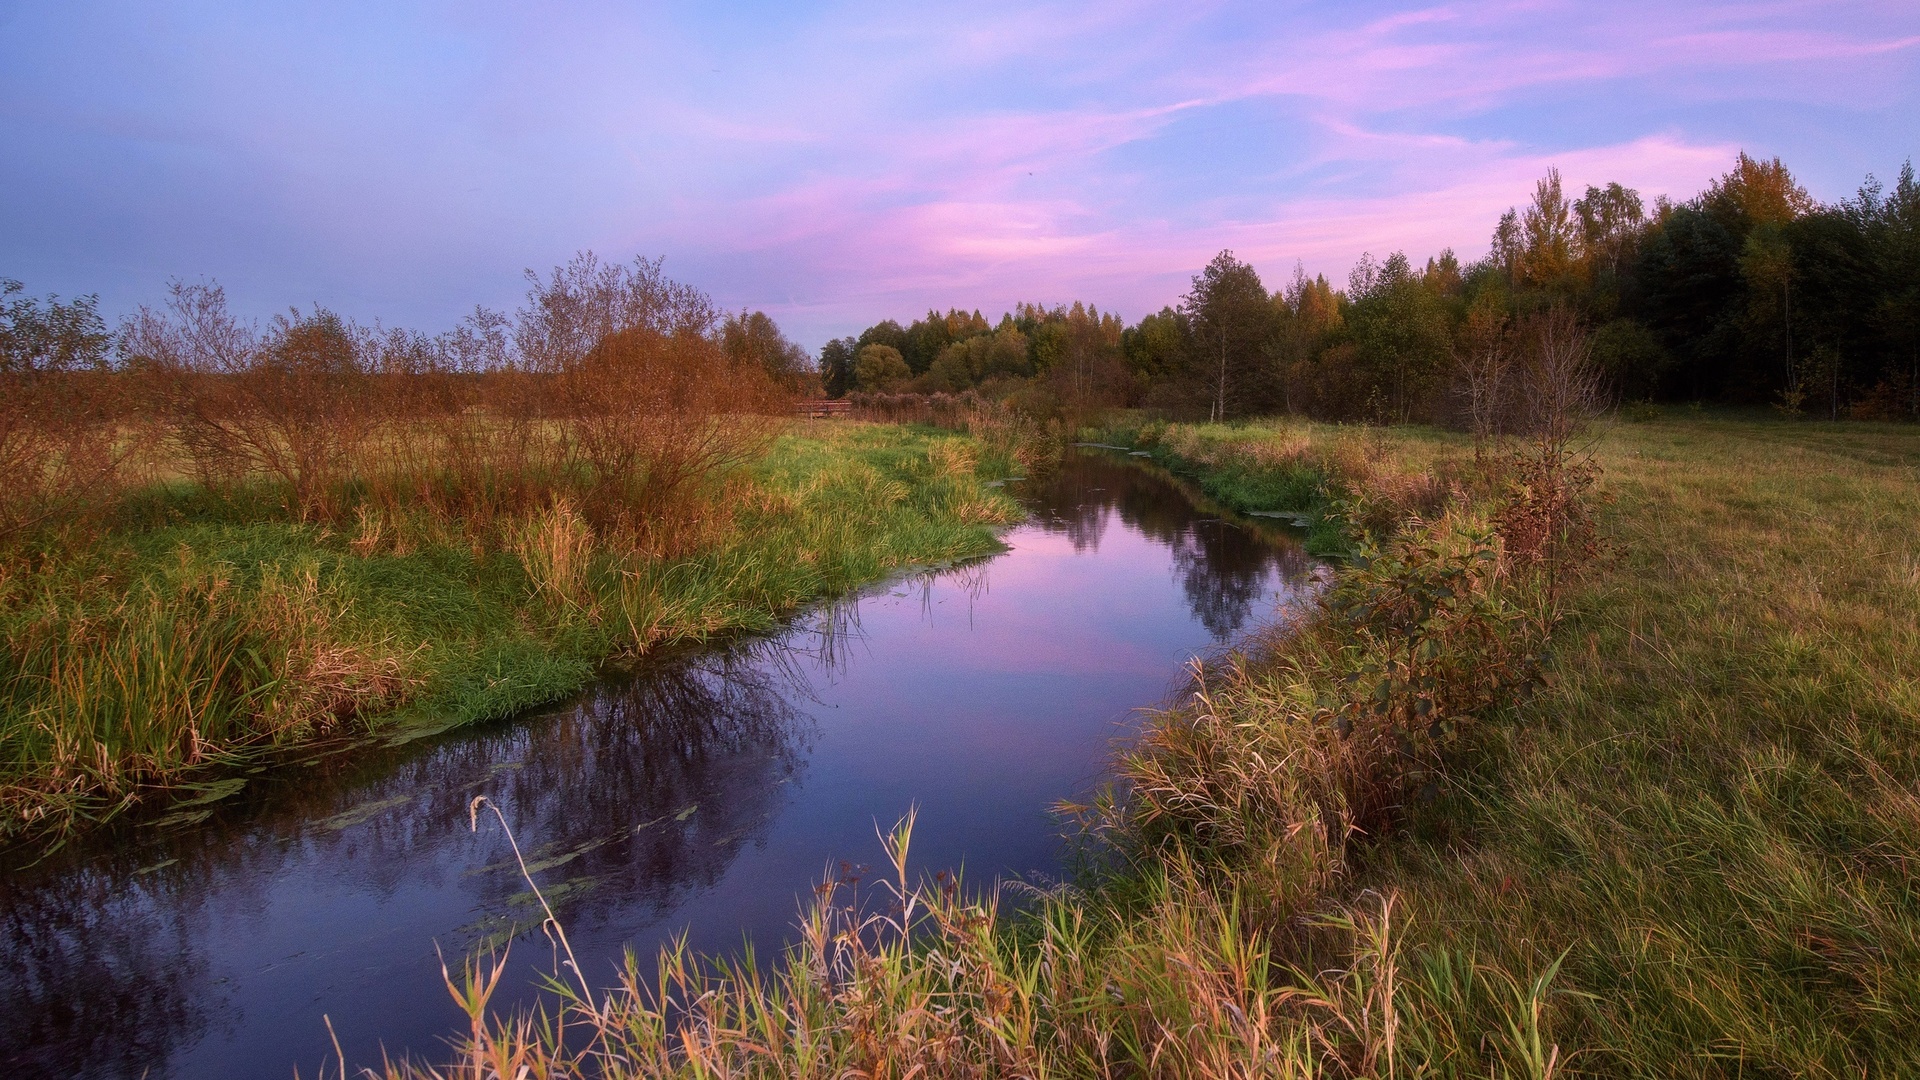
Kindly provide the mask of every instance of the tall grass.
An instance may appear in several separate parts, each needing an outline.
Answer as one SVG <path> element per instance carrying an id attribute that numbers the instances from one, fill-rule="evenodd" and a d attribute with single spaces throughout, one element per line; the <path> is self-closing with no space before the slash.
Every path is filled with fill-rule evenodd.
<path id="1" fill-rule="evenodd" d="M 1047 419 L 1017 408 L 1007 401 L 990 398 L 971 390 L 956 394 L 938 394 L 857 392 L 848 397 L 857 416 L 878 422 L 924 424 L 969 433 L 986 448 L 989 455 L 1016 465 L 1023 474 L 1047 469 L 1058 457 L 1071 426 L 1059 418 Z"/>
<path id="2" fill-rule="evenodd" d="M 577 688 L 601 659 L 739 628 L 765 628 L 791 606 L 911 562 L 984 553 L 1012 505 L 982 488 L 979 462 L 949 439 L 855 430 L 809 441 L 783 437 L 795 349 L 760 315 L 751 342 L 735 341 L 704 294 L 664 278 L 656 261 L 610 267 L 585 254 L 532 284 L 514 320 L 482 311 L 440 338 L 358 326 L 327 311 L 291 312 L 262 328 L 235 318 L 218 286 L 176 284 L 163 309 L 143 309 L 117 333 L 12 335 L 0 376 L 0 801 L 0 837 L 63 827 L 230 755 L 365 727 L 376 714 L 439 725 L 510 712 Z M 68 323 L 97 325 L 90 302 L 48 307 Z M 39 304 L 8 302 L 8 319 L 49 325 Z M 1009 464 L 1019 440 L 1006 437 L 988 451 Z"/>
<path id="3" fill-rule="evenodd" d="M 717 509 L 676 525 L 670 545 L 618 518 L 596 524 L 563 496 L 503 519 L 479 535 L 368 509 L 348 523 L 307 522 L 259 505 L 285 490 L 211 492 L 192 486 L 155 491 L 127 510 L 122 525 L 68 551 L 39 550 L 26 570 L 0 577 L 0 742 L 5 836 L 60 831 L 225 758 L 379 724 L 440 726 L 507 714 L 578 689 L 602 660 L 737 630 L 771 629 L 794 606 L 869 581 L 903 564 L 950 561 L 993 551 L 995 528 L 1018 515 L 1011 501 L 985 487 L 974 448 L 958 437 L 847 423 L 800 425 L 768 438 L 763 456 L 730 473 L 716 490 Z"/>
<path id="4" fill-rule="evenodd" d="M 1535 679 L 1492 722 L 1449 733 L 1441 782 L 1402 801 L 1397 828 L 1371 831 L 1340 890 L 1392 890 L 1410 921 L 1404 947 L 1423 965 L 1462 961 L 1497 972 L 1555 972 L 1536 1063 L 1561 1046 L 1557 1067 L 1600 1076 L 1907 1075 L 1920 1067 L 1909 1032 L 1920 1015 L 1920 986 L 1904 975 L 1920 957 L 1920 918 L 1906 869 L 1920 841 L 1913 810 L 1920 633 L 1913 469 L 1920 464 L 1920 439 L 1898 426 L 1801 426 L 1733 417 L 1609 427 L 1592 446 L 1595 473 L 1525 455 L 1487 479 L 1506 563 L 1532 566 L 1533 586 L 1515 594 L 1522 631 L 1538 612 L 1557 619 Z M 1309 778 L 1330 771 L 1302 756 L 1316 748 L 1276 741 L 1269 717 L 1292 690 L 1299 709 L 1309 707 L 1304 680 L 1259 663 L 1223 682 L 1244 697 L 1201 712 L 1260 735 L 1224 752 L 1220 735 L 1204 738 L 1218 778 L 1294 753 Z M 1427 431 L 1390 435 L 1382 460 L 1429 462 L 1436 478 L 1460 468 L 1465 441 Z M 1448 1024 L 1497 1034 L 1514 1023 L 1482 999 L 1448 1011 Z M 1271 441 L 1280 452 L 1297 445 L 1297 428 L 1207 432 L 1218 443 Z M 1557 472 L 1558 491 L 1542 490 L 1543 472 Z M 1582 569 L 1555 577 L 1556 562 Z"/>
<path id="5" fill-rule="evenodd" d="M 614 987 L 598 991 L 557 946 L 553 999 L 547 1010 L 502 1018 L 488 1009 L 505 957 L 472 957 L 446 984 L 470 1020 L 465 1038 L 449 1062 L 388 1061 L 378 1073 L 390 1078 L 653 1077 L 1169 1076 L 1218 1078 L 1420 1075 L 1556 1075 L 1560 1056 L 1549 1031 L 1553 969 L 1523 981 L 1464 956 L 1409 957 L 1402 943 L 1406 918 L 1396 897 L 1372 895 L 1306 924 L 1321 958 L 1339 957 L 1339 964 L 1289 962 L 1304 954 L 1252 928 L 1237 896 L 1212 888 L 1179 862 L 1130 885 L 1126 895 L 1065 889 L 1042 895 L 1011 922 L 994 894 L 971 894 L 947 874 L 916 879 L 908 863 L 914 819 L 911 813 L 883 837 L 887 876 L 872 883 L 829 878 L 799 923 L 797 941 L 771 966 L 750 955 L 708 960 L 670 946 L 646 962 L 630 953 Z M 1450 1022 L 1464 1008 L 1481 1008 L 1498 1026 L 1480 1031 Z"/>
<path id="6" fill-rule="evenodd" d="M 1643 1076 L 1890 1076 L 1920 1073 L 1920 1051 L 1911 1035 L 1920 1016 L 1920 913 L 1911 872 L 1920 844 L 1920 681 L 1920 539 L 1911 525 L 1920 511 L 1920 434 L 1892 425 L 1803 425 L 1714 417 L 1618 426 L 1597 448 L 1606 475 L 1600 520 L 1617 553 L 1603 573 L 1573 588 L 1550 683 L 1527 705 L 1525 725 L 1491 730 L 1445 811 L 1448 833 L 1390 849 L 1372 877 L 1401 883 L 1433 944 L 1502 960 L 1566 951 L 1561 977 L 1583 995 L 1566 1000 L 1563 1017 L 1591 1072 Z"/>

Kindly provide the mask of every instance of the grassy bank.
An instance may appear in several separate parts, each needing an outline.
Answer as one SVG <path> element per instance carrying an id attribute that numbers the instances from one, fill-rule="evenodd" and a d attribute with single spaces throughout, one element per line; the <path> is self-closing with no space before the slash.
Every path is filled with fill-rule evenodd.
<path id="1" fill-rule="evenodd" d="M 1553 666 L 1554 683 L 1512 723 L 1490 730 L 1427 838 L 1387 847 L 1366 880 L 1399 887 L 1426 946 L 1526 966 L 1565 952 L 1558 1015 L 1562 1043 L 1587 1051 L 1574 1063 L 1589 1072 L 1643 1075 L 1910 1075 L 1920 1070 L 1920 894 L 1914 887 L 1920 840 L 1920 433 L 1914 427 L 1706 421 L 1619 425 L 1600 444 L 1612 502 L 1603 512 L 1619 557 L 1579 590 Z"/>
<path id="2" fill-rule="evenodd" d="M 1308 528 L 1307 547 L 1317 555 L 1340 557 L 1350 553 L 1354 536 L 1344 518 L 1342 502 L 1357 497 L 1372 500 L 1376 516 L 1368 524 L 1377 531 L 1389 530 L 1400 512 L 1434 513 L 1444 503 L 1448 485 L 1472 475 L 1470 448 L 1444 436 L 1409 436 L 1410 428 L 1389 434 L 1385 429 L 1297 421 L 1251 429 L 1241 424 L 1185 424 L 1123 419 L 1100 432 L 1100 440 L 1148 452 L 1155 461 L 1199 487 L 1212 498 L 1242 513 L 1290 515 Z"/>
<path id="3" fill-rule="evenodd" d="M 667 954 L 610 995 L 573 991 L 569 1015 L 595 1035 L 583 1052 L 530 1019 L 489 1019 L 479 992 L 471 1042 L 443 1075 L 813 1075 L 1346 1076 L 1841 1076 L 1910 1074 L 1920 1067 L 1911 1034 L 1920 1011 L 1920 907 L 1911 870 L 1920 847 L 1920 539 L 1920 430 L 1705 419 L 1608 427 L 1593 447 L 1603 475 L 1592 505 L 1607 551 L 1539 543 L 1538 474 L 1517 462 L 1486 469 L 1465 440 L 1421 430 L 1361 433 L 1282 425 L 1158 431 L 1190 470 L 1232 459 L 1243 490 L 1318 469 L 1325 503 L 1345 516 L 1358 557 L 1301 629 L 1201 669 L 1190 700 L 1154 718 L 1121 762 L 1132 789 L 1082 813 L 1110 840 L 1111 875 L 1051 893 L 1013 921 L 944 883 L 916 884 L 897 833 L 894 904 L 860 909 L 836 886 L 809 916 L 801 944 L 772 973 Z M 484 968 L 454 983 L 484 989 Z"/>
<path id="4" fill-rule="evenodd" d="M 1445 779 L 1349 872 L 1337 892 L 1394 894 L 1408 926 L 1404 955 L 1417 978 L 1404 1017 L 1412 1027 L 1503 1035 L 1516 1019 L 1500 1000 L 1427 996 L 1420 986 L 1464 988 L 1459 972 L 1493 973 L 1495 984 L 1532 985 L 1527 973 L 1555 972 L 1540 1017 L 1563 1071 L 1599 1075 L 1898 1075 L 1920 1068 L 1911 1030 L 1920 1019 L 1920 911 L 1912 869 L 1920 838 L 1920 530 L 1920 431 L 1906 426 L 1792 424 L 1738 417 L 1610 426 L 1593 446 L 1604 475 L 1599 523 L 1612 551 L 1577 575 L 1566 591 L 1542 685 L 1498 722 L 1480 725 L 1448 752 Z M 1187 463 L 1224 463 L 1215 484 L 1255 492 L 1247 465 L 1300 439 L 1299 428 L 1177 430 L 1164 442 Z M 1384 443 L 1377 461 L 1431 461 L 1430 475 L 1458 485 L 1472 447 L 1441 433 L 1402 432 Z M 1222 711 L 1249 719 L 1267 705 L 1257 688 Z M 1434 1067 L 1434 1045 L 1422 1040 L 1404 1066 Z M 1458 1071 L 1461 1055 L 1441 1054 L 1442 1072 Z"/>
<path id="5" fill-rule="evenodd" d="M 1368 843 L 1398 830 L 1412 801 L 1433 802 L 1447 752 L 1530 681 L 1553 616 L 1535 606 L 1538 562 L 1501 548 L 1502 507 L 1490 478 L 1471 492 L 1443 480 L 1456 467 L 1422 448 L 1388 455 L 1312 430 L 1263 455 L 1289 469 L 1326 469 L 1321 504 L 1338 509 L 1357 560 L 1295 630 L 1197 670 L 1189 701 L 1155 717 L 1118 763 L 1127 788 L 1078 811 L 1102 840 L 1103 871 L 1039 898 L 1015 919 L 944 878 L 921 883 L 907 865 L 907 825 L 891 841 L 896 877 L 864 904 L 833 882 L 806 919 L 802 943 L 771 970 L 669 954 L 655 967 L 633 962 L 624 987 L 607 996 L 581 983 L 561 1010 L 592 1037 L 567 1043 L 529 1017 L 489 1017 L 484 964 L 454 982 L 476 1019 L 461 1075 L 514 1076 L 523 1066 L 545 1075 L 904 1075 L 920 1067 L 938 1075 L 1237 1075 L 1370 1070 L 1423 1041 L 1477 1074 L 1486 1065 L 1531 1060 L 1542 990 L 1494 965 L 1464 964 L 1474 1002 L 1511 1021 L 1512 1035 L 1490 1042 L 1481 1030 L 1444 1030 L 1458 994 L 1407 987 L 1394 902 L 1347 903 Z"/>
<path id="6" fill-rule="evenodd" d="M 0 837 L 62 828 L 111 812 L 141 793 L 261 750 L 374 726 L 442 727 L 506 714 L 575 691 L 609 658 L 728 631 L 767 629 L 797 604 L 860 585 L 905 564 L 943 562 L 993 551 L 995 526 L 1012 520 L 1018 510 L 981 481 L 1008 462 L 979 463 L 979 443 L 879 424 L 809 424 L 790 429 L 755 463 L 733 474 L 666 555 L 595 527 L 563 497 L 481 528 L 441 516 L 396 514 L 369 503 L 347 522 L 301 521 L 266 487 L 213 494 L 185 482 L 135 492 L 108 519 L 19 551 L 0 573 Z"/>

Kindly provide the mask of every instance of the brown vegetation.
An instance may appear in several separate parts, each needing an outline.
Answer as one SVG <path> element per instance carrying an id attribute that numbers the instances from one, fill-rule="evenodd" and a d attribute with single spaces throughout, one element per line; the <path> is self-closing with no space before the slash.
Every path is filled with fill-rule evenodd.
<path id="1" fill-rule="evenodd" d="M 1012 460 L 1027 474 L 1044 469 L 1057 460 L 1069 427 L 1064 421 L 1041 419 L 1010 404 L 969 390 L 954 394 L 856 392 L 849 397 L 855 417 L 879 422 L 923 424 L 967 433 L 984 444 L 990 453 Z"/>
<path id="2" fill-rule="evenodd" d="M 761 314 L 722 323 L 703 294 L 662 277 L 657 262 L 608 267 L 586 254 L 532 284 L 527 304 L 512 321 L 482 311 L 440 338 L 360 326 L 324 309 L 283 314 L 263 330 L 233 317 L 218 286 L 175 283 L 163 308 L 143 308 L 111 335 L 85 299 L 73 302 L 16 300 L 8 282 L 0 336 L 0 738 L 5 750 L 0 836 L 92 809 L 240 749 L 305 740 L 402 704 L 423 685 L 411 659 L 427 642 L 395 643 L 373 621 L 343 618 L 338 567 L 323 575 L 291 555 L 300 528 L 366 559 L 434 548 L 469 552 L 476 568 L 498 551 L 516 555 L 541 603 L 583 619 L 591 557 L 641 564 L 715 544 L 726 530 L 730 476 L 772 440 L 792 396 L 795 350 Z M 138 550 L 148 531 L 192 518 L 222 530 L 254 527 L 265 546 L 231 560 L 206 554 L 234 537 L 181 539 L 176 559 Z M 623 577 L 637 604 L 658 584 Z"/>
<path id="3" fill-rule="evenodd" d="M 89 296 L 64 304 L 55 297 L 43 304 L 22 296 L 19 282 L 0 278 L 0 545 L 8 544 L 28 532 L 83 512 L 101 489 L 110 487 L 135 445 L 125 420 L 136 396 L 128 382 L 107 373 L 110 337 Z"/>
<path id="4" fill-rule="evenodd" d="M 607 267 L 585 254 L 547 279 L 533 278 L 528 305 L 513 324 L 484 312 L 442 338 L 360 327 L 323 308 L 277 316 L 264 333 L 232 316 L 218 286 L 176 283 L 164 308 L 141 308 L 114 337 L 122 362 L 109 365 L 103 327 L 86 370 L 54 354 L 0 371 L 10 390 L 0 408 L 0 464 L 9 482 L 0 498 L 0 540 L 116 501 L 130 484 L 164 481 L 184 471 L 209 492 L 278 491 L 286 511 L 303 520 L 339 524 L 354 520 L 378 533 L 428 521 L 438 528 L 492 535 L 518 517 L 566 499 L 600 528 L 622 530 L 642 542 L 668 544 L 695 518 L 706 481 L 761 448 L 792 393 L 805 384 L 795 369 L 797 350 L 759 313 L 721 321 L 702 294 L 661 277 L 657 263 Z M 137 447 L 142 469 L 123 469 Z"/>

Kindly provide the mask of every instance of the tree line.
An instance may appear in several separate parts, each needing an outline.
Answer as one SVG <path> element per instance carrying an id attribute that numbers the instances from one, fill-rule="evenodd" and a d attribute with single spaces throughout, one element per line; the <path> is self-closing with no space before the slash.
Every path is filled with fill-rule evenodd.
<path id="1" fill-rule="evenodd" d="M 1689 201 L 1653 200 L 1615 182 L 1571 194 L 1555 169 L 1538 182 L 1529 201 L 1498 218 L 1486 254 L 1466 263 L 1449 249 L 1417 265 L 1402 252 L 1362 255 L 1342 288 L 1300 269 L 1272 292 L 1253 267 L 1224 250 L 1196 276 L 1180 302 L 1131 324 L 1089 305 L 1022 305 L 991 323 L 976 310 L 933 311 L 905 326 L 888 319 L 823 347 L 818 366 L 827 394 L 976 392 L 1033 412 L 1059 414 L 1116 406 L 1151 407 L 1181 416 L 1221 419 L 1282 411 L 1338 420 L 1464 422 L 1521 380 L 1515 370 L 1549 322 L 1575 327 L 1613 400 L 1770 404 L 1789 414 L 1908 420 L 1920 418 L 1920 186 L 1909 161 L 1889 191 L 1870 176 L 1851 199 L 1817 203 L 1780 162 L 1741 154 L 1731 170 Z"/>

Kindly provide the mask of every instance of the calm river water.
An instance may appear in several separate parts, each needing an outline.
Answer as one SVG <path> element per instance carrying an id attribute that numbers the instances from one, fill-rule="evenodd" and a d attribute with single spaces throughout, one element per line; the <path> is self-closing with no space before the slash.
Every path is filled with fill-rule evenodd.
<path id="1" fill-rule="evenodd" d="M 1312 563 L 1285 531 L 1197 506 L 1180 486 L 1113 453 L 1078 451 L 1052 476 L 1011 484 L 1033 516 L 1005 536 L 1008 552 L 955 570 L 899 582 L 801 617 L 785 634 L 657 660 L 633 675 L 609 680 L 559 709 L 269 772 L 192 826 L 125 823 L 36 865 L 0 875 L 0 1074 L 14 1080 L 49 1077 L 313 1077 L 331 1053 L 322 1015 L 330 1017 L 352 1061 L 376 1065 L 383 1048 L 438 1059 L 461 1020 L 442 986 L 435 944 L 452 960 L 477 947 L 512 939 L 514 965 L 495 1004 L 526 997 L 552 957 L 497 821 L 468 830 L 468 800 L 485 793 L 503 809 L 590 974 L 608 982 L 624 948 L 649 952 L 683 932 L 697 950 L 777 949 L 827 865 L 882 862 L 875 830 L 920 807 L 911 858 L 921 871 L 963 867 L 968 881 L 1058 875 L 1065 849 L 1051 805 L 1090 790 L 1137 707 L 1166 699 L 1188 660 L 1275 616 L 1277 604 L 1308 585 Z"/>

